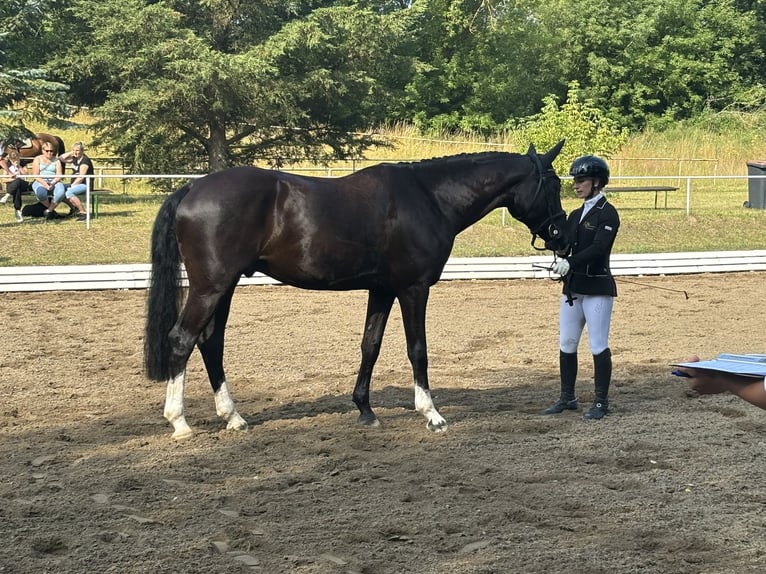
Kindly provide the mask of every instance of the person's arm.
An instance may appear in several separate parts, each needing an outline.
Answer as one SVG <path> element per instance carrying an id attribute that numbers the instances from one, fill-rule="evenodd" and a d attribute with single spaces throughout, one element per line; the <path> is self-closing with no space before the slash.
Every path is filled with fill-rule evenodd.
<path id="1" fill-rule="evenodd" d="M 63 173 L 63 164 L 59 161 L 56 160 L 56 173 L 57 177 L 52 180 L 52 185 L 56 185 L 58 183 L 62 181 Z"/>
<path id="2" fill-rule="evenodd" d="M 85 175 L 87 174 L 88 166 L 83 163 L 79 166 L 77 174 L 84 177 L 77 177 L 73 179 L 71 185 L 74 185 L 82 183 L 85 181 Z"/>
<path id="3" fill-rule="evenodd" d="M 744 376 L 705 369 L 700 369 L 688 367 L 677 367 L 680 371 L 689 375 L 688 383 L 691 389 L 701 394 L 717 394 L 729 392 L 762 409 L 766 410 L 766 389 L 764 380 L 760 378 Z M 699 362 L 699 357 L 693 355 L 688 362 Z"/>

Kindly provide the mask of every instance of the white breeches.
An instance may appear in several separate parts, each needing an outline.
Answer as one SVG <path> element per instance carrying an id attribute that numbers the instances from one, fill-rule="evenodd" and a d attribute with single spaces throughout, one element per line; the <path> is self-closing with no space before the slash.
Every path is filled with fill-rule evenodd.
<path id="1" fill-rule="evenodd" d="M 567 303 L 567 297 L 562 295 L 560 307 L 560 350 L 566 353 L 576 353 L 584 327 L 587 322 L 590 350 L 593 355 L 599 354 L 609 347 L 608 341 L 614 297 L 607 295 L 585 295 L 573 292 L 572 296 L 576 297 L 571 306 Z"/>

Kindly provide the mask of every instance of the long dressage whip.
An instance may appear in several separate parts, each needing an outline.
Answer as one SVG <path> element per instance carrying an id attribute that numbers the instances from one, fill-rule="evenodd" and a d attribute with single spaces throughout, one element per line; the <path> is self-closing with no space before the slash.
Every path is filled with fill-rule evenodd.
<path id="1" fill-rule="evenodd" d="M 632 280 L 628 280 L 621 276 L 616 276 L 615 279 L 623 283 L 627 283 L 637 285 L 642 287 L 663 290 L 676 293 L 683 293 L 685 300 L 689 300 L 689 296 L 686 290 L 676 289 L 654 285 L 644 283 Z M 552 267 L 534 264 L 531 265 L 534 268 L 546 270 L 552 273 Z M 551 277 L 552 280 L 563 281 L 563 277 Z M 597 275 L 591 277 L 606 277 L 606 275 Z"/>
<path id="2" fill-rule="evenodd" d="M 639 282 L 626 279 L 620 276 L 614 278 L 620 282 L 633 284 L 647 288 L 651 288 L 673 292 L 678 293 L 683 293 L 686 301 L 690 298 L 686 290 L 676 289 L 647 284 Z"/>

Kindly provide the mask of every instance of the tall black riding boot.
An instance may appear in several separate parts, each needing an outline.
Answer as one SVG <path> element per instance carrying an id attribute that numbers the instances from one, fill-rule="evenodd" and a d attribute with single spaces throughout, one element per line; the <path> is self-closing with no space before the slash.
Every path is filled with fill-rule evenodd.
<path id="1" fill-rule="evenodd" d="M 585 413 L 584 418 L 590 420 L 598 420 L 604 417 L 608 411 L 608 393 L 611 379 L 612 369 L 611 350 L 608 348 L 597 355 L 593 355 L 594 365 L 595 399 L 591 408 Z"/>
<path id="2" fill-rule="evenodd" d="M 552 405 L 543 411 L 543 414 L 558 414 L 566 410 L 577 410 L 579 407 L 575 394 L 575 385 L 577 373 L 578 363 L 577 353 L 566 353 L 560 350 L 560 371 L 561 387 L 560 398 Z"/>

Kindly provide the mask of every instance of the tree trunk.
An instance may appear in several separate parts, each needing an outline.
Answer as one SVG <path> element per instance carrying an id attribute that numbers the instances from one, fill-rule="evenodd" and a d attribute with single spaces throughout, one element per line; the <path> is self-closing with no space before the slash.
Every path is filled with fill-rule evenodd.
<path id="1" fill-rule="evenodd" d="M 212 125 L 211 130 L 208 149 L 209 159 L 209 173 L 220 171 L 231 167 L 230 162 L 230 158 L 225 129 L 223 126 L 216 125 Z"/>

